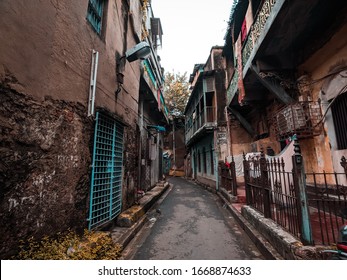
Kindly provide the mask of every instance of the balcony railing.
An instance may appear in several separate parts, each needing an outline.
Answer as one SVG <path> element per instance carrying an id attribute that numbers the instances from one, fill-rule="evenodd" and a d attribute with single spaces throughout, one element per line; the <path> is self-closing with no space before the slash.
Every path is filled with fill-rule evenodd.
<path id="1" fill-rule="evenodd" d="M 269 18 L 274 11 L 274 7 L 277 2 L 282 2 L 278 4 L 283 4 L 284 0 L 265 0 L 262 6 L 256 15 L 255 20 L 251 27 L 246 39 L 243 45 L 242 52 L 242 66 L 243 70 L 247 64 L 256 45 L 259 47 L 259 41 L 262 34 L 265 29 L 266 24 L 269 22 Z M 235 95 L 237 90 L 238 76 L 239 75 L 238 71 L 235 71 L 232 79 L 227 90 L 227 102 L 229 105 Z M 272 21 L 275 17 L 271 17 Z"/>
<path id="2" fill-rule="evenodd" d="M 195 118 L 192 123 L 191 127 L 189 127 L 186 131 L 186 142 L 188 142 L 196 133 L 200 131 L 205 127 L 213 127 L 216 121 L 216 118 L 215 107 L 210 106 L 206 106 Z"/>
<path id="3" fill-rule="evenodd" d="M 280 1 L 278 0 L 265 0 L 261 8 L 257 14 L 255 20 L 250 29 L 250 31 L 243 46 L 242 53 L 242 63 L 244 68 L 245 66 L 248 61 L 250 57 L 254 47 L 258 42 L 260 36 L 265 28 L 266 23 L 267 23 L 270 16 L 277 1 L 278 2 Z"/>
<path id="4" fill-rule="evenodd" d="M 273 121 L 275 128 L 277 139 L 281 140 L 293 135 L 296 134 L 298 138 L 306 138 L 315 136 L 319 135 L 322 131 L 322 126 L 321 122 L 322 116 L 321 110 L 320 101 L 303 101 L 288 105 L 274 113 L 273 117 Z"/>
<path id="5" fill-rule="evenodd" d="M 238 73 L 236 70 L 233 75 L 232 79 L 227 90 L 227 104 L 231 104 L 230 103 L 234 97 L 236 93 L 237 87 L 238 77 Z"/>

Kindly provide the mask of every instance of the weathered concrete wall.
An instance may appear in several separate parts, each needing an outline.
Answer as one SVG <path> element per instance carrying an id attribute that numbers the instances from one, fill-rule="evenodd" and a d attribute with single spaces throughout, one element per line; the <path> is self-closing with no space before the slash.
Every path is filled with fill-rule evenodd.
<path id="1" fill-rule="evenodd" d="M 138 171 L 137 167 L 138 165 L 139 137 L 139 133 L 136 128 L 127 126 L 124 131 L 124 140 L 123 145 L 124 143 L 123 162 L 123 183 L 122 196 L 123 194 L 122 203 L 122 208 L 123 210 L 128 208 L 134 204 L 136 200 L 136 190 L 139 184 Z"/>
<path id="2" fill-rule="evenodd" d="M 139 114 L 141 118 L 140 124 L 139 124 L 141 132 L 139 137 L 141 142 L 141 156 L 140 160 L 141 164 L 140 177 L 140 188 L 146 191 L 151 188 L 155 186 L 156 183 L 162 179 L 162 168 L 160 165 L 162 162 L 163 136 L 161 132 L 157 132 L 152 126 L 157 125 L 162 125 L 162 116 L 158 109 L 158 104 L 154 102 L 154 98 L 152 92 L 148 91 L 141 97 L 141 101 L 140 106 L 143 106 L 143 109 L 140 108 Z M 149 98 L 150 95 L 151 100 L 142 100 L 142 99 Z"/>
<path id="3" fill-rule="evenodd" d="M 226 71 L 224 70 L 226 66 L 226 62 L 224 57 L 222 55 L 222 49 L 220 48 L 214 48 L 211 53 L 211 57 L 213 58 L 213 64 L 215 72 L 214 76 L 215 90 L 215 100 L 216 104 L 213 105 L 216 106 L 217 112 L 216 120 L 218 125 L 225 125 L 226 119 L 225 121 L 224 109 L 226 105 L 226 94 L 225 96 L 226 88 Z"/>
<path id="4" fill-rule="evenodd" d="M 137 134 L 136 127 L 138 108 L 138 96 L 140 84 L 140 61 L 123 64 L 124 84 L 120 93 L 116 97 L 116 58 L 124 54 L 126 50 L 134 46 L 141 35 L 141 22 L 142 18 L 140 1 L 131 1 L 130 6 L 126 0 L 106 1 L 104 16 L 105 20 L 100 37 L 95 31 L 86 18 L 87 14 L 88 1 L 42 1 L 6 0 L 0 2 L 0 33 L 4 39 L 0 45 L 0 105 L 0 143 L 1 227 L 0 232 L 1 256 L 8 256 L 16 246 L 18 240 L 33 236 L 51 235 L 69 228 L 83 229 L 87 225 L 86 220 L 88 216 L 91 156 L 93 144 L 94 122 L 87 115 L 92 50 L 99 51 L 99 60 L 97 76 L 95 103 L 96 110 L 104 110 L 125 124 L 124 140 L 123 191 L 123 209 L 131 205 L 135 200 L 134 192 L 138 178 Z"/>
<path id="5" fill-rule="evenodd" d="M 342 66 L 347 67 L 347 39 L 345 35 L 347 31 L 347 25 L 345 25 L 319 50 L 315 53 L 301 66 L 299 70 L 301 74 L 309 74 L 312 80 L 317 80 L 317 82 L 313 83 L 311 96 L 313 100 L 323 99 L 323 114 L 327 107 L 328 101 L 321 90 L 324 84 L 330 79 L 327 75 L 338 66 Z M 325 133 L 302 145 L 305 145 L 311 147 L 311 149 L 307 149 L 309 151 L 309 155 L 305 157 L 306 150 L 302 148 L 305 161 L 305 166 L 309 167 L 316 172 L 321 172 L 324 170 L 327 172 L 342 172 L 342 168 L 339 163 L 342 156 L 343 155 L 347 156 L 347 150 L 343 150 L 337 151 L 332 142 L 335 135 L 331 112 L 326 115 L 324 128 Z"/>
<path id="6" fill-rule="evenodd" d="M 186 153 L 186 149 L 185 145 L 184 136 L 185 131 L 183 127 L 181 128 L 177 128 L 176 126 L 175 133 L 175 146 L 176 168 L 179 170 L 184 170 L 185 162 L 184 158 Z M 172 154 L 173 152 L 173 131 L 170 131 L 166 136 L 166 147 L 163 148 L 169 150 Z M 171 166 L 173 166 L 173 155 L 171 159 L 172 161 Z"/>
<path id="7" fill-rule="evenodd" d="M 195 179 L 200 183 L 206 186 L 208 186 L 214 189 L 216 188 L 216 179 L 215 181 L 216 173 L 215 167 L 216 163 L 216 153 L 214 143 L 214 134 L 210 133 L 212 134 L 208 134 L 203 138 L 198 141 L 200 142 L 196 142 L 190 151 L 195 151 L 191 154 L 196 155 L 196 161 L 192 163 L 195 164 L 194 169 L 195 167 L 197 177 Z M 211 166 L 212 162 L 211 157 L 211 148 L 212 150 L 213 161 L 214 167 Z M 204 169 L 204 157 L 206 161 L 206 172 Z M 200 153 L 200 169 L 198 168 L 199 158 Z M 202 155 L 205 150 L 205 157 Z M 212 168 L 214 168 L 214 173 L 212 173 Z"/>
<path id="8" fill-rule="evenodd" d="M 92 134 L 92 122 L 85 117 L 85 107 L 79 103 L 74 102 L 56 101 L 49 98 L 42 101 L 37 101 L 27 96 L 18 93 L 1 85 L 0 90 L 0 147 L 0 222 L 0 256 L 5 257 L 11 253 L 10 249 L 16 248 L 19 240 L 31 236 L 39 237 L 44 235 L 48 235 L 71 228 L 76 229 L 83 229 L 86 225 L 88 199 L 89 194 L 90 141 Z"/>
<path id="9" fill-rule="evenodd" d="M 251 223 L 271 244 L 275 247 L 278 252 L 283 258 L 288 260 L 292 259 L 296 259 L 294 251 L 303 246 L 301 242 L 285 231 L 278 225 L 271 220 L 266 218 L 255 210 L 248 206 L 244 206 L 241 210 L 243 215 L 247 221 Z"/>
<path id="10" fill-rule="evenodd" d="M 265 238 L 264 243 L 268 242 L 278 251 L 275 253 L 279 253 L 283 259 L 290 260 L 322 260 L 327 258 L 327 253 L 324 253 L 324 250 L 333 249 L 331 246 L 325 246 L 321 245 L 313 246 L 305 246 L 296 238 L 290 234 L 270 219 L 266 218 L 261 214 L 257 211 L 248 206 L 244 206 L 241 210 L 243 217 L 259 232 L 261 236 L 257 238 Z"/>
<path id="11" fill-rule="evenodd" d="M 205 177 L 198 175 L 197 174 L 197 179 L 196 179 L 199 184 L 208 188 L 211 190 L 215 191 L 216 189 L 216 181 L 210 178 Z"/>
<path id="12" fill-rule="evenodd" d="M 128 14 L 129 9 L 123 0 L 108 1 L 107 14 L 107 20 L 101 37 L 96 33 L 86 19 L 88 2 L 80 0 L 67 2 L 55 1 L 32 1 L 17 0 L 13 1 L 1 1 L 0 6 L 1 35 L 8 40 L 3 41 L 0 47 L 0 75 L 6 71 L 15 77 L 18 81 L 17 90 L 40 99 L 49 96 L 55 99 L 59 99 L 87 104 L 89 88 L 90 70 L 92 50 L 99 51 L 99 62 L 97 78 L 96 106 L 104 107 L 124 118 L 128 122 L 133 122 L 135 118 L 134 114 L 127 113 L 126 108 L 133 109 L 137 112 L 137 103 L 139 82 L 135 83 L 140 75 L 139 61 L 125 64 L 124 89 L 131 94 L 134 100 L 123 91 L 118 96 L 117 101 L 114 94 L 116 87 L 116 53 L 123 55 L 126 49 L 136 45 Z M 137 14 L 140 8 L 138 3 L 132 14 Z M 128 43 L 122 43 L 126 37 Z"/>
<path id="13" fill-rule="evenodd" d="M 252 138 L 251 137 L 246 131 L 238 120 L 234 119 L 233 118 L 230 122 L 230 140 L 232 147 L 232 153 L 235 155 L 251 152 L 251 148 L 250 143 L 252 142 Z"/>

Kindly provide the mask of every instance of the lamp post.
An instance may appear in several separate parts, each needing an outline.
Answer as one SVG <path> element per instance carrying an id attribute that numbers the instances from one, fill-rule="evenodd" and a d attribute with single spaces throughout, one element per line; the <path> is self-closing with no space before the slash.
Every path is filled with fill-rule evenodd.
<path id="1" fill-rule="evenodd" d="M 144 41 L 139 43 L 132 48 L 126 51 L 124 55 L 117 59 L 117 74 L 116 72 L 118 87 L 115 92 L 116 96 L 121 90 L 121 86 L 123 85 L 124 79 L 124 74 L 119 71 L 120 65 L 120 63 L 125 57 L 128 62 L 132 62 L 138 60 L 138 59 L 142 60 L 146 59 L 150 56 L 151 52 L 151 48 L 149 44 Z"/>

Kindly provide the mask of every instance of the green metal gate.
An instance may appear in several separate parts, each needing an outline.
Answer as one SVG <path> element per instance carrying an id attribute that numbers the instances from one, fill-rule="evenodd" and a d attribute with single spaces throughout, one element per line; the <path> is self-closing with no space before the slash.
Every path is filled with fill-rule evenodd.
<path id="1" fill-rule="evenodd" d="M 104 224 L 113 219 L 121 212 L 122 198 L 122 172 L 123 150 L 123 138 L 124 126 L 110 117 L 109 117 L 98 112 L 96 114 L 96 121 L 94 139 L 93 160 L 91 182 L 90 207 L 89 214 L 89 229 L 92 229 L 103 224 Z"/>

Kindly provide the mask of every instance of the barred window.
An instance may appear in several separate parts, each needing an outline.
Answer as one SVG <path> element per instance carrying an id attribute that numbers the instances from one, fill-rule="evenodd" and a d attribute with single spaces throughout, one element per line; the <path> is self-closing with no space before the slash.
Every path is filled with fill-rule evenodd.
<path id="1" fill-rule="evenodd" d="M 201 172 L 201 155 L 199 150 L 198 153 L 198 171 Z"/>
<path id="2" fill-rule="evenodd" d="M 99 35 L 101 35 L 102 25 L 104 8 L 105 0 L 89 0 L 87 15 L 87 18 L 95 30 Z"/>
<path id="3" fill-rule="evenodd" d="M 214 175 L 214 155 L 212 146 L 211 145 L 210 152 L 210 158 L 211 170 L 211 174 Z"/>
<path id="4" fill-rule="evenodd" d="M 203 155 L 203 172 L 206 173 L 207 173 L 207 163 L 206 154 L 206 150 L 204 146 L 203 149 L 203 153 L 202 151 Z"/>
<path id="5" fill-rule="evenodd" d="M 333 118 L 335 130 L 337 145 L 338 150 L 340 150 L 347 149 L 347 129 L 346 131 L 347 123 L 347 92 L 346 92 L 339 96 L 338 96 L 334 102 L 331 107 Z"/>

